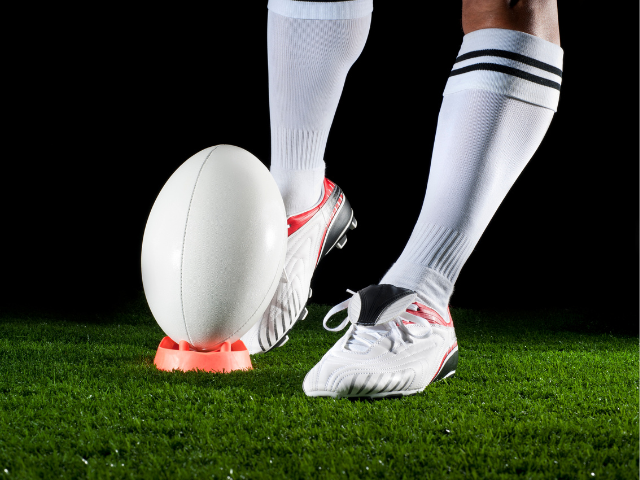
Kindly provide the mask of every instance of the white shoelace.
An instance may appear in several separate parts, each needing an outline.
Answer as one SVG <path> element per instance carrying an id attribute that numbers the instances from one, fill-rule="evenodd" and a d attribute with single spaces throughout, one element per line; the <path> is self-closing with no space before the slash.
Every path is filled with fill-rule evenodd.
<path id="1" fill-rule="evenodd" d="M 352 319 L 348 316 L 344 319 L 338 327 L 332 328 L 328 327 L 327 323 L 330 317 L 348 308 L 349 303 L 351 299 L 347 299 L 334 307 L 328 312 L 323 321 L 323 325 L 326 330 L 334 332 L 340 331 L 349 323 L 354 323 L 354 328 L 350 337 L 346 345 L 349 350 L 362 352 L 366 351 L 381 338 L 387 335 L 392 335 L 394 340 L 399 340 L 404 344 L 411 341 L 409 337 L 421 339 L 425 338 L 430 335 L 432 331 L 431 326 L 427 320 L 410 314 L 406 312 L 403 312 L 390 321 L 380 325 L 368 326 L 356 325 L 357 319 Z M 426 332 L 422 329 L 424 333 L 420 334 L 411 331 L 403 322 L 403 320 L 427 328 Z M 411 304 L 407 309 L 417 311 L 417 305 Z M 356 292 L 347 289 L 347 292 L 355 295 Z"/>

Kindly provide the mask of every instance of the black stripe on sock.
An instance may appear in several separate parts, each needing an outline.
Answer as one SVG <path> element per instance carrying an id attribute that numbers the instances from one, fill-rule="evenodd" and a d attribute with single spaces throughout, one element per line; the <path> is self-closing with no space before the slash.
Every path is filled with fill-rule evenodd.
<path id="1" fill-rule="evenodd" d="M 489 63 L 479 63 L 464 67 L 452 71 L 450 77 L 466 73 L 477 70 L 486 70 L 499 72 L 517 77 L 548 87 L 553 88 L 559 91 L 561 87 L 559 83 L 507 66 Z"/>
<path id="2" fill-rule="evenodd" d="M 558 68 L 538 60 L 513 52 L 495 49 L 486 49 L 484 50 L 472 51 L 457 57 L 455 63 L 457 63 L 469 59 L 484 56 L 493 56 L 505 58 L 523 63 L 557 75 L 562 78 L 562 70 Z"/>

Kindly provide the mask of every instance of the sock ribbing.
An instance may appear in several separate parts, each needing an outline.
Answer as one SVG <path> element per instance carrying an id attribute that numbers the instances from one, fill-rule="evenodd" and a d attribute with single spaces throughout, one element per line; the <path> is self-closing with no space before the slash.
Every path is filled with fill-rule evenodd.
<path id="1" fill-rule="evenodd" d="M 420 265 L 440 273 L 451 282 L 455 282 L 462 267 L 471 253 L 474 246 L 470 239 L 462 233 L 443 226 L 430 223 L 420 223 L 416 225 L 414 236 L 422 241 L 409 243 L 399 259 L 400 262 Z"/>
<path id="2" fill-rule="evenodd" d="M 562 49 L 554 44 L 521 32 L 498 29 L 486 29 L 467 34 L 445 89 L 435 140 L 427 190 L 420 216 L 403 253 L 380 282 L 416 290 L 424 302 L 442 314 L 459 273 L 503 199 L 538 147 L 547 130 L 558 104 L 562 70 Z"/>
<path id="3" fill-rule="evenodd" d="M 279 127 L 276 127 L 272 133 L 272 158 L 277 159 L 276 162 L 272 161 L 272 166 L 276 166 L 280 169 L 315 169 L 324 167 L 324 162 L 323 158 L 329 132 L 328 129 L 315 131 L 303 130 L 296 130 Z"/>
<path id="4" fill-rule="evenodd" d="M 368 35 L 371 18 L 372 0 L 357 0 L 338 2 L 301 2 L 289 0 L 270 0 L 269 6 L 267 35 L 269 74 L 269 96 L 272 146 L 271 151 L 271 172 L 280 189 L 288 216 L 315 204 L 320 193 L 323 178 L 317 174 L 325 168 L 324 154 L 330 129 L 349 69 L 361 53 Z M 352 17 L 363 12 L 364 16 Z M 317 12 L 325 13 L 324 17 Z"/>

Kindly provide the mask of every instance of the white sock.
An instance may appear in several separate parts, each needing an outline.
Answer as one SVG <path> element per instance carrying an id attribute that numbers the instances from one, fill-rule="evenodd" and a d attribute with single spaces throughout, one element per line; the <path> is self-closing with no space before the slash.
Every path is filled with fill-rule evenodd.
<path id="1" fill-rule="evenodd" d="M 269 93 L 272 149 L 271 172 L 280 189 L 288 216 L 304 211 L 314 205 L 319 199 L 325 174 L 324 152 L 329 132 L 348 71 L 363 50 L 369 30 L 373 0 L 355 0 L 336 2 L 316 2 L 285 0 L 269 0 L 268 27 L 267 31 L 269 78 Z"/>
<path id="2" fill-rule="evenodd" d="M 558 105 L 563 52 L 559 46 L 523 32 L 501 29 L 483 29 L 465 35 L 462 46 L 446 87 L 439 117 L 426 195 L 418 221 L 402 254 L 380 282 L 416 290 L 424 303 L 444 315 L 458 274 L 505 196 L 537 149 L 547 130 Z"/>

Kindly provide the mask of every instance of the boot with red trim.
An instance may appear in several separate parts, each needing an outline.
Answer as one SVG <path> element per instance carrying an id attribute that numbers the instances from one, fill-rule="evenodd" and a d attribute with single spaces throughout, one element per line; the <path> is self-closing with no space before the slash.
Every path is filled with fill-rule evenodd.
<path id="1" fill-rule="evenodd" d="M 338 331 L 351 324 L 347 332 L 306 376 L 303 383 L 303 389 L 308 396 L 324 396 L 336 398 L 351 397 L 366 397 L 370 398 L 397 397 L 422 392 L 430 383 L 452 376 L 456 371 L 458 359 L 458 347 L 453 322 L 449 313 L 445 320 L 434 310 L 417 301 L 417 293 L 411 290 L 390 285 L 383 284 L 370 286 L 353 294 L 352 298 L 332 308 L 324 319 L 324 325 L 327 330 Z M 331 316 L 348 307 L 348 315 L 338 328 L 328 328 L 326 322 Z"/>
<path id="2" fill-rule="evenodd" d="M 357 227 L 351 206 L 343 192 L 336 184 L 325 178 L 323 184 L 323 189 L 320 201 L 309 210 L 290 216 L 287 221 L 288 227 L 288 236 L 287 251 L 284 270 L 275 294 L 261 319 L 241 339 L 251 354 L 264 353 L 275 347 L 284 345 L 289 339 L 288 333 L 298 320 L 303 320 L 307 314 L 306 304 L 312 293 L 310 285 L 313 274 L 320 260 L 334 248 L 342 249 L 347 241 L 346 232 Z"/>

